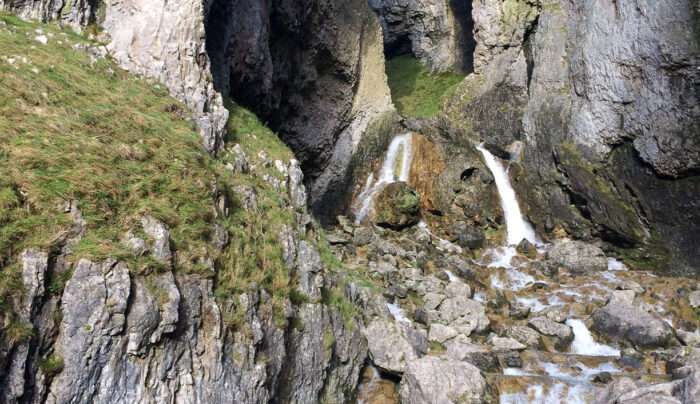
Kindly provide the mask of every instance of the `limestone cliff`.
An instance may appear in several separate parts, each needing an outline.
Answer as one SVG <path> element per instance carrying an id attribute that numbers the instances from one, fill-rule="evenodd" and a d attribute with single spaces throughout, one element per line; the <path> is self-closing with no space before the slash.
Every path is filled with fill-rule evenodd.
<path id="1" fill-rule="evenodd" d="M 207 24 L 207 46 L 213 62 L 213 75 L 219 89 L 261 116 L 292 149 L 300 160 L 310 186 L 311 207 L 323 214 L 330 208 L 343 208 L 337 201 L 342 200 L 353 174 L 349 168 L 356 159 L 362 137 L 386 137 L 386 126 L 391 122 L 394 111 L 385 77 L 381 33 L 378 21 L 363 0 L 339 1 L 317 0 L 303 3 L 283 0 L 269 2 L 217 0 L 213 2 Z"/>
<path id="2" fill-rule="evenodd" d="M 468 77 L 443 108 L 450 122 L 466 131 L 461 138 L 494 143 L 504 150 L 517 139 L 523 142 L 522 154 L 517 158 L 523 170 L 512 170 L 517 191 L 525 203 L 528 218 L 545 234 L 562 225 L 568 234 L 581 238 L 600 237 L 630 255 L 642 266 L 698 275 L 697 231 L 692 223 L 698 223 L 698 133 L 697 76 L 698 56 L 694 3 L 683 0 L 649 2 L 565 1 L 522 1 L 477 1 L 473 9 L 475 46 L 475 74 Z"/>

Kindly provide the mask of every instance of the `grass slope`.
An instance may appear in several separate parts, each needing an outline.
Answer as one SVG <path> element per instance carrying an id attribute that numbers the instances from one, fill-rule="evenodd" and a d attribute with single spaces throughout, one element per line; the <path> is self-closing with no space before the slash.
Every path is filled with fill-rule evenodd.
<path id="1" fill-rule="evenodd" d="M 436 115 L 444 95 L 465 77 L 448 72 L 444 73 L 430 74 L 427 68 L 421 65 L 418 60 L 409 55 L 402 55 L 386 60 L 386 72 L 388 79 L 388 84 L 391 90 L 392 100 L 401 114 L 409 116 L 422 117 Z"/>
<path id="2" fill-rule="evenodd" d="M 88 54 L 73 48 L 74 44 L 90 42 L 74 33 L 50 26 L 26 22 L 6 13 L 0 13 L 0 200 L 0 317 L 11 314 L 10 300 L 22 289 L 18 254 L 27 247 L 51 250 L 57 238 L 73 224 L 63 209 L 65 201 L 76 200 L 86 222 L 86 235 L 75 247 L 71 259 L 113 257 L 126 260 L 134 273 L 144 275 L 163 269 L 150 257 L 136 257 L 117 241 L 126 230 L 141 232 L 140 218 L 147 213 L 168 224 L 178 258 L 174 270 L 215 275 L 199 262 L 204 256 L 218 261 L 217 296 L 224 298 L 246 288 L 252 280 L 276 297 L 287 297 L 292 283 L 282 260 L 281 249 L 273 231 L 283 224 L 294 225 L 294 215 L 279 193 L 261 175 L 282 176 L 273 168 L 263 168 L 255 174 L 231 173 L 225 164 L 236 155 L 225 154 L 216 159 L 207 154 L 191 122 L 181 118 L 187 115 L 184 105 L 173 99 L 161 85 L 132 75 L 120 69 L 109 59 L 92 60 Z M 293 155 L 285 145 L 251 113 L 230 103 L 231 117 L 229 123 L 230 141 L 239 142 L 255 165 L 258 150 L 266 150 L 271 158 L 287 160 Z M 256 187 L 261 214 L 241 209 L 230 189 L 239 183 Z M 213 252 L 207 241 L 215 221 L 225 227 L 231 235 L 231 243 L 223 253 Z M 216 193 L 228 194 L 232 201 L 231 214 L 223 219 L 214 216 L 212 199 Z M 45 35 L 49 43 L 43 44 L 34 38 Z M 53 293 L 61 293 L 59 285 L 49 290 Z"/>

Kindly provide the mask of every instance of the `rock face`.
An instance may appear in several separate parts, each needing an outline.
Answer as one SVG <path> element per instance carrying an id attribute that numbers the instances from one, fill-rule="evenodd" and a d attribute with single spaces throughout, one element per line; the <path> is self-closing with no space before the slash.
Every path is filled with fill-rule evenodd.
<path id="1" fill-rule="evenodd" d="M 381 32 L 378 22 L 364 0 L 298 2 L 287 0 L 276 0 L 271 2 L 214 0 L 209 10 L 206 28 L 207 49 L 212 60 L 212 73 L 219 89 L 266 121 L 293 150 L 305 173 L 312 207 L 319 213 L 340 213 L 343 207 L 341 202 L 352 181 L 354 168 L 362 154 L 381 153 L 378 149 L 362 147 L 361 140 L 375 142 L 385 138 L 385 129 L 393 120 L 394 111 L 384 72 Z"/>
<path id="2" fill-rule="evenodd" d="M 667 0 L 646 4 L 629 3 L 612 5 L 604 0 L 589 1 L 531 0 L 501 2 L 497 0 L 474 2 L 475 73 L 467 77 L 443 107 L 450 125 L 461 129 L 452 140 L 463 145 L 485 141 L 506 150 L 518 139 L 523 143 L 511 168 L 511 181 L 521 202 L 521 209 L 542 235 L 562 231 L 577 239 L 600 238 L 608 243 L 607 248 L 627 251 L 633 266 L 648 269 L 668 269 L 676 273 L 698 277 L 698 227 L 685 224 L 699 222 L 698 212 L 687 207 L 698 204 L 698 125 L 700 113 L 694 83 L 698 82 L 698 58 L 693 37 L 696 29 L 690 0 Z"/>
<path id="3" fill-rule="evenodd" d="M 471 2 L 463 0 L 430 0 L 426 1 L 410 0 L 368 0 L 369 5 L 378 15 L 384 37 L 385 51 L 388 56 L 410 52 L 432 71 L 437 72 L 452 70 L 467 72 L 472 71 L 472 53 L 475 45 L 472 37 Z"/>
<path id="4" fill-rule="evenodd" d="M 676 338 L 673 330 L 667 323 L 639 308 L 619 301 L 612 301 L 603 308 L 597 310 L 592 314 L 593 324 L 593 329 L 615 339 L 626 341 L 636 346 L 645 347 L 657 347 L 669 345 Z"/>
<path id="5" fill-rule="evenodd" d="M 450 360 L 440 357 L 428 356 L 410 363 L 401 381 L 400 392 L 401 402 L 409 404 L 436 403 L 477 403 L 482 402 L 486 387 L 486 383 L 478 368 L 468 363 Z"/>

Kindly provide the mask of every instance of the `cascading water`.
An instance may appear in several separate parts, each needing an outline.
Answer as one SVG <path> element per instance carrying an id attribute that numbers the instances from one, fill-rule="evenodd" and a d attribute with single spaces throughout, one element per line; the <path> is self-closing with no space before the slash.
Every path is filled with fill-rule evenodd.
<path id="1" fill-rule="evenodd" d="M 373 183 L 374 179 L 374 174 L 370 174 L 363 190 L 357 198 L 354 205 L 356 210 L 355 219 L 356 224 L 360 224 L 374 209 L 374 197 L 385 187 L 391 183 L 401 181 L 405 182 L 408 181 L 412 159 L 412 152 L 411 148 L 412 138 L 411 132 L 394 138 L 390 144 L 385 157 L 376 182 Z"/>
<path id="2" fill-rule="evenodd" d="M 487 166 L 493 174 L 499 194 L 501 203 L 505 218 L 507 235 L 507 245 L 518 244 L 522 239 L 526 239 L 532 243 L 538 242 L 533 229 L 522 217 L 518 202 L 516 198 L 515 193 L 509 181 L 508 172 L 482 144 L 476 147 L 483 155 Z"/>

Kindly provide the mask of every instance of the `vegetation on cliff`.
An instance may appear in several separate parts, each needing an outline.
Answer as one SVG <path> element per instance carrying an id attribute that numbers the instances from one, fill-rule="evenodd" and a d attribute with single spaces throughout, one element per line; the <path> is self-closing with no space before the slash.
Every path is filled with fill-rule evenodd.
<path id="1" fill-rule="evenodd" d="M 214 259 L 220 269 L 216 275 L 217 296 L 225 297 L 244 290 L 253 282 L 280 300 L 289 296 L 292 284 L 275 231 L 285 224 L 294 226 L 294 210 L 268 179 L 283 179 L 279 170 L 256 155 L 259 150 L 265 150 L 270 161 L 277 159 L 288 161 L 294 155 L 271 131 L 250 112 L 230 102 L 229 145 L 237 143 L 250 154 L 251 164 L 261 167 L 254 174 L 229 170 L 237 154 L 226 151 L 214 159 L 201 147 L 201 138 L 189 120 L 184 105 L 169 96 L 165 87 L 119 69 L 109 58 L 100 56 L 100 44 L 56 27 L 26 22 L 9 14 L 0 12 L 0 74 L 3 90 L 0 102 L 0 246 L 0 310 L 10 315 L 12 298 L 22 292 L 21 269 L 17 257 L 22 250 L 31 247 L 51 252 L 64 243 L 74 222 L 66 207 L 72 200 L 81 214 L 85 231 L 80 241 L 73 245 L 69 260 L 117 258 L 126 261 L 134 274 L 145 275 L 165 270 L 164 264 L 148 255 L 138 255 L 119 241 L 127 230 L 147 240 L 141 229 L 140 218 L 148 214 L 166 224 L 176 256 L 174 270 L 215 276 L 202 259 Z M 253 186 L 257 193 L 258 210 L 245 210 L 231 189 L 238 185 Z M 216 222 L 229 232 L 230 244 L 220 252 L 211 246 L 212 227 Z M 212 206 L 216 195 L 226 195 L 229 214 L 216 213 Z M 59 294 L 67 278 L 52 279 L 49 291 Z M 22 327 L 15 327 L 18 336 Z"/>
<path id="2" fill-rule="evenodd" d="M 418 60 L 408 55 L 402 55 L 386 60 L 386 72 L 389 86 L 391 90 L 392 99 L 398 110 L 402 115 L 421 117 L 436 115 L 445 94 L 462 80 L 464 77 L 450 72 L 431 74 L 426 67 L 422 66 Z"/>

